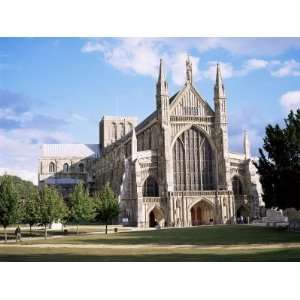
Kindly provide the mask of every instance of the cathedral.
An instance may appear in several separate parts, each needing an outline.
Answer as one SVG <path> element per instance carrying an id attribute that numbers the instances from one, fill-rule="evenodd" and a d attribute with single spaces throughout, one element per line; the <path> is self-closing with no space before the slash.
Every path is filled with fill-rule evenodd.
<path id="1" fill-rule="evenodd" d="M 104 116 L 99 124 L 99 144 L 42 144 L 39 166 L 39 186 L 54 185 L 60 190 L 66 200 L 76 184 L 82 181 L 91 193 L 101 190 L 105 184 L 109 182 L 119 201 L 120 209 L 119 224 L 142 227 L 168 226 L 169 227 L 196 226 L 204 224 L 232 224 L 242 217 L 248 220 L 259 218 L 263 206 L 260 182 L 250 152 L 250 144 L 246 131 L 244 135 L 244 153 L 229 152 L 228 139 L 227 100 L 221 73 L 220 65 L 216 65 L 216 79 L 214 87 L 214 107 L 212 108 L 196 89 L 193 83 L 192 64 L 188 57 L 186 64 L 186 78 L 183 88 L 171 97 L 168 92 L 168 85 L 164 72 L 163 61 L 160 62 L 156 87 L 156 110 L 140 123 L 133 117 L 122 117 Z"/>

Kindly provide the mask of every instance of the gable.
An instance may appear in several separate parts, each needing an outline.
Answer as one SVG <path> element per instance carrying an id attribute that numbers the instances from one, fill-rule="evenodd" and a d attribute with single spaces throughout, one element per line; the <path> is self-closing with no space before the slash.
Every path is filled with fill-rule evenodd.
<path id="1" fill-rule="evenodd" d="M 186 85 L 180 92 L 176 94 L 171 98 L 172 100 L 170 104 L 170 115 L 173 116 L 213 116 L 214 112 L 209 105 L 200 95 L 192 85 Z"/>

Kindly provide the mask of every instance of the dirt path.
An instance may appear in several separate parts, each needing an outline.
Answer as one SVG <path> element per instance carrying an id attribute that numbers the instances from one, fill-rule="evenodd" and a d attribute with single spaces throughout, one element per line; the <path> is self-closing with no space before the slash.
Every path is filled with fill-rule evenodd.
<path id="1" fill-rule="evenodd" d="M 261 249 L 274 249 L 272 248 L 281 249 L 300 248 L 300 243 L 283 243 L 261 244 L 233 245 L 214 245 L 210 246 L 198 245 L 166 245 L 152 244 L 120 245 L 96 244 L 48 244 L 34 244 L 30 245 L 14 244 L 1 244 L 0 247 L 4 248 L 7 247 L 30 248 L 50 248 L 54 249 L 61 248 L 68 248 L 91 249 L 141 249 L 145 248 L 158 249 L 188 249 L 211 250 L 216 250 L 220 249 L 225 250 L 238 250 Z"/>

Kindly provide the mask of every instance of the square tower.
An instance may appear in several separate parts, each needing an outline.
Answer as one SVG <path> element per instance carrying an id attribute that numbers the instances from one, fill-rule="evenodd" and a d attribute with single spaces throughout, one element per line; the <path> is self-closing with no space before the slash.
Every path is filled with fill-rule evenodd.
<path id="1" fill-rule="evenodd" d="M 121 138 L 131 131 L 137 124 L 138 120 L 136 117 L 131 117 L 111 116 L 103 116 L 99 124 L 99 140 L 100 148 L 101 150 L 120 139 Z"/>

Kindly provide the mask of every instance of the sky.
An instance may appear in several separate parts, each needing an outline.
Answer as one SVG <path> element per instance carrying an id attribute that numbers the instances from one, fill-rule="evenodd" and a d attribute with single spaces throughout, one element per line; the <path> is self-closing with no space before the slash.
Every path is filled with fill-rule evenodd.
<path id="1" fill-rule="evenodd" d="M 40 145 L 44 143 L 98 143 L 98 124 L 103 115 L 137 116 L 140 122 L 155 109 L 155 87 L 160 57 L 164 60 L 170 96 L 182 88 L 185 80 L 185 61 L 188 54 L 193 64 L 193 84 L 206 101 L 213 107 L 213 87 L 215 78 L 216 64 L 220 62 L 228 103 L 229 141 L 230 150 L 236 152 L 242 151 L 243 130 L 247 130 L 250 138 L 252 155 L 256 155 L 261 146 L 267 124 L 282 123 L 290 109 L 300 108 L 300 38 L 294 38 L 0 38 L 0 173 L 7 172 L 37 183 L 37 174 Z"/>

